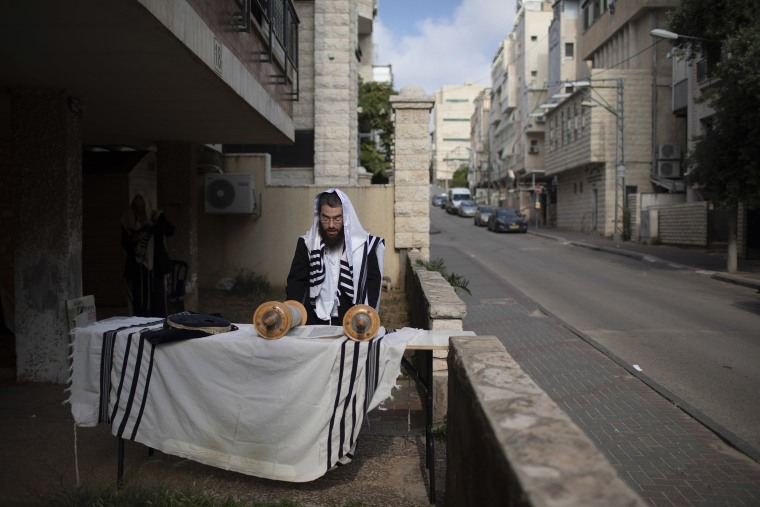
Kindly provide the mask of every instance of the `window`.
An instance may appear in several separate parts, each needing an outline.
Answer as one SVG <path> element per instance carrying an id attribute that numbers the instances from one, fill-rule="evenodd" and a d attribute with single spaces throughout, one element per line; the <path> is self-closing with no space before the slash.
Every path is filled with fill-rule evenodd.
<path id="1" fill-rule="evenodd" d="M 532 42 L 536 42 L 538 39 L 538 37 L 534 35 L 530 37 Z"/>
<path id="2" fill-rule="evenodd" d="M 537 70 L 532 70 L 531 72 L 531 76 L 534 77 L 538 76 L 537 75 Z"/>
<path id="3" fill-rule="evenodd" d="M 565 58 L 569 59 L 573 59 L 574 57 L 574 43 L 570 42 L 569 43 L 565 43 Z"/>
<path id="4" fill-rule="evenodd" d="M 442 120 L 445 122 L 470 122 L 470 119 L 468 118 L 443 118 Z"/>
<path id="5" fill-rule="evenodd" d="M 446 99 L 445 102 L 452 103 L 466 103 L 470 101 L 467 99 Z"/>

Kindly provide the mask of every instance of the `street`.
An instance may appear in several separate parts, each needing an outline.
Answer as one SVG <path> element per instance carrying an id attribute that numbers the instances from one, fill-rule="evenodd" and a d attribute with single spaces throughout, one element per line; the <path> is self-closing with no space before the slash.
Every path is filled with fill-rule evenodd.
<path id="1" fill-rule="evenodd" d="M 431 208 L 431 259 L 443 257 L 447 270 L 466 277 L 484 269 L 515 292 L 502 294 L 505 300 L 526 297 L 629 366 L 629 371 L 639 372 L 745 442 L 757 452 L 760 447 L 760 404 L 756 395 L 760 390 L 760 335 L 760 299 L 754 290 L 714 280 L 691 269 L 681 269 L 661 263 L 647 262 L 578 247 L 530 234 L 495 234 L 473 224 L 473 220 L 446 214 L 443 210 Z M 484 291 L 471 285 L 472 297 L 460 292 L 460 296 L 468 305 L 483 303 Z M 477 331 L 476 324 L 465 319 L 465 328 Z"/>

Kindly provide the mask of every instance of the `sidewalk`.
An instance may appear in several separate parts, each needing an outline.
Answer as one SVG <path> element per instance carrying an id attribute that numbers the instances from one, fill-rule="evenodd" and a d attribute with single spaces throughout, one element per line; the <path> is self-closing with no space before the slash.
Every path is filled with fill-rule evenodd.
<path id="1" fill-rule="evenodd" d="M 626 482 L 649 504 L 659 506 L 760 505 L 760 463 L 739 451 L 672 401 L 668 400 L 643 381 L 644 376 L 628 370 L 589 339 L 570 329 L 562 321 L 545 313 L 540 304 L 525 297 L 484 266 L 475 263 L 454 245 L 435 241 L 439 236 L 431 236 L 431 256 L 445 258 L 447 268 L 468 279 L 473 296 L 461 295 L 468 307 L 464 327 L 481 335 L 496 335 L 521 367 L 573 420 L 595 443 Z M 544 229 L 533 233 L 580 246 L 638 258 L 648 262 L 663 262 L 688 268 L 715 272 L 712 276 L 729 278 L 720 270 L 725 269 L 725 255 L 667 247 L 638 245 L 626 243 L 618 245 L 609 240 L 556 229 Z M 760 287 L 757 261 L 740 264 L 741 271 L 729 279 L 733 282 Z"/>
<path id="2" fill-rule="evenodd" d="M 681 267 L 710 272 L 712 278 L 760 290 L 760 259 L 737 259 L 738 269 L 736 273 L 727 273 L 727 256 L 725 251 L 716 251 L 703 248 L 689 247 L 683 248 L 665 245 L 646 245 L 634 242 L 624 241 L 616 242 L 609 238 L 556 228 L 529 228 L 529 233 L 555 240 L 570 243 L 576 246 L 588 248 L 630 257 L 649 262 L 662 262 Z"/>

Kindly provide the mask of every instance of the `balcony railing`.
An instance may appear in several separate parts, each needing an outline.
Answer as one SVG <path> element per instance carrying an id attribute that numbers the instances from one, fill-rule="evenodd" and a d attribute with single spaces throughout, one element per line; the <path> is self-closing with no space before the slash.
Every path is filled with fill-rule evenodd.
<path id="1" fill-rule="evenodd" d="M 292 0 L 235 0 L 242 10 L 238 18 L 237 30 L 251 32 L 253 28 L 259 33 L 267 47 L 266 51 L 261 54 L 262 61 L 276 62 L 283 70 L 283 74 L 271 76 L 280 83 L 292 82 L 293 86 L 292 98 L 297 101 L 299 97 L 299 86 L 298 29 L 300 22 Z"/>

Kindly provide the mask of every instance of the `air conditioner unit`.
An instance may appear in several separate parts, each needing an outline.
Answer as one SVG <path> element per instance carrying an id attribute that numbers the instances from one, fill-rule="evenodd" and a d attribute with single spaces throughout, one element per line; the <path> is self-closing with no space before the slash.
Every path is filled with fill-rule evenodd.
<path id="1" fill-rule="evenodd" d="M 663 143 L 658 146 L 657 158 L 661 160 L 679 160 L 681 156 L 680 151 L 680 147 L 678 144 L 668 143 Z"/>
<path id="2" fill-rule="evenodd" d="M 539 153 L 539 149 L 538 146 L 530 146 L 529 149 L 529 154 L 537 154 Z"/>
<path id="3" fill-rule="evenodd" d="M 658 161 L 657 163 L 656 176 L 663 178 L 681 178 L 680 169 L 680 163 L 677 161 Z"/>
<path id="4" fill-rule="evenodd" d="M 206 213 L 227 214 L 250 214 L 254 212 L 254 197 L 253 174 L 229 173 L 230 174 L 206 174 L 204 196 Z"/>

